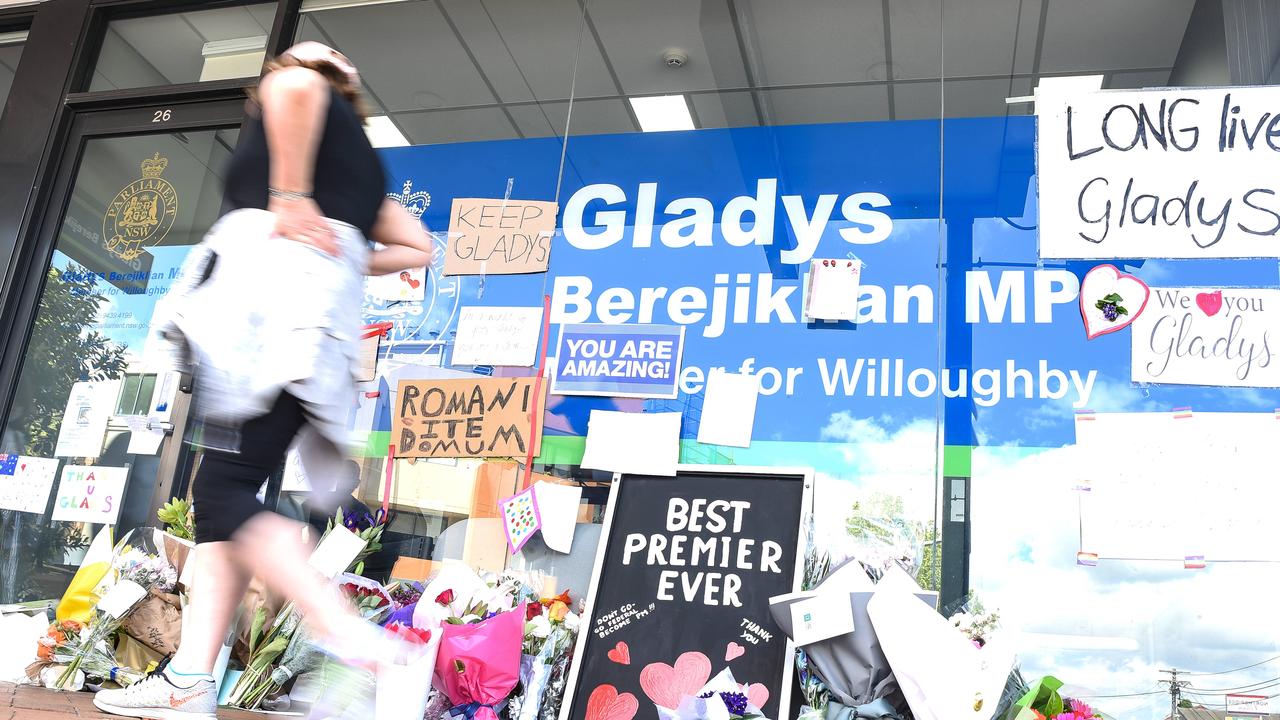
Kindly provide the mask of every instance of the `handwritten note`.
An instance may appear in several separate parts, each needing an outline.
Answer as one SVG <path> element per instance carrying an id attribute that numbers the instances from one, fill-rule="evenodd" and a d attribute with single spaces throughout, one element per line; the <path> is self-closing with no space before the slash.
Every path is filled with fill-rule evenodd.
<path id="1" fill-rule="evenodd" d="M 440 380 L 400 380 L 395 401 L 395 423 L 393 429 L 397 457 L 525 457 L 531 444 L 536 453 L 541 433 L 541 418 L 531 427 L 531 409 L 535 401 L 534 378 L 478 378 L 472 379 Z M 540 409 L 545 406 L 540 397 L 536 403 Z"/>
<path id="2" fill-rule="evenodd" d="M 445 275 L 502 274 L 539 273 L 547 270 L 552 239 L 555 229 L 558 206 L 554 202 L 505 199 L 456 198 L 453 202 L 450 219 L 449 234 L 444 271 Z"/>
<path id="3" fill-rule="evenodd" d="M 17 455 L 0 455 L 0 509 L 41 514 L 45 512 L 49 496 L 56 478 L 59 460 Z"/>
<path id="4" fill-rule="evenodd" d="M 1047 259 L 1280 257 L 1280 184 L 1273 167 L 1280 140 L 1274 113 L 1274 91 L 1269 87 L 1237 88 L 1169 89 L 1117 92 L 1043 93 L 1037 98 L 1040 219 L 1040 255 Z"/>
<path id="5" fill-rule="evenodd" d="M 539 307 L 464 307 L 461 312 L 452 357 L 452 365 L 485 365 L 531 367 L 535 362 L 542 324 L 543 309 Z"/>
<path id="6" fill-rule="evenodd" d="M 1132 380 L 1138 382 L 1245 387 L 1280 387 L 1280 302 L 1280 289 L 1152 288 L 1146 309 L 1132 324 Z"/>
<path id="7" fill-rule="evenodd" d="M 68 465 L 63 468 L 54 505 L 52 517 L 53 521 L 82 522 L 112 525 L 117 520 L 128 474 L 128 467 L 84 466 Z"/>

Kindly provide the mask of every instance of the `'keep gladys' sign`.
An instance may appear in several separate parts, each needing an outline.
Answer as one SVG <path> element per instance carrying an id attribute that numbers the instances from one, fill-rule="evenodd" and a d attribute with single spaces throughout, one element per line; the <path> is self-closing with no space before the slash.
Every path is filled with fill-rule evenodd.
<path id="1" fill-rule="evenodd" d="M 531 410 L 535 401 L 534 378 L 468 378 L 451 380 L 401 380 L 397 388 L 395 432 L 396 457 L 525 457 L 531 444 L 536 454 L 541 433 L 541 412 L 537 413 L 537 422 L 531 427 Z"/>
<path id="2" fill-rule="evenodd" d="M 1133 382 L 1249 387 L 1280 387 L 1280 364 L 1275 356 L 1280 350 L 1280 289 L 1153 288 L 1145 310 L 1132 324 L 1132 378 Z"/>
<path id="3" fill-rule="evenodd" d="M 501 199 L 456 198 L 452 203 L 444 275 L 507 274 L 539 273 L 547 271 L 552 238 L 556 227 L 557 207 L 556 202 Z"/>
<path id="4" fill-rule="evenodd" d="M 1280 157 L 1280 119 L 1277 92 L 1271 87 L 1043 93 L 1037 99 L 1040 257 L 1078 259 L 1280 257 L 1280 179 L 1274 169 Z"/>

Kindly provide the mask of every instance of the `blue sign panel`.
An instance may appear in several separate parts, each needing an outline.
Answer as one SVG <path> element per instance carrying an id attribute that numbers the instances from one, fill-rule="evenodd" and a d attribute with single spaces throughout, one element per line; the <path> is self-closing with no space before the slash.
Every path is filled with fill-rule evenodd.
<path id="1" fill-rule="evenodd" d="M 561 395 L 588 395 L 674 399 L 678 394 L 677 382 L 684 337 L 684 327 L 661 325 L 641 325 L 567 324 L 562 327 L 556 349 L 557 367 L 551 393 Z"/>

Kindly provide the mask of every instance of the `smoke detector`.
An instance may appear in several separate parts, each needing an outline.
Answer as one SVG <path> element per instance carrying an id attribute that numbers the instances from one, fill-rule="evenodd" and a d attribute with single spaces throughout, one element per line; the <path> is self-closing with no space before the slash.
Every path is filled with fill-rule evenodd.
<path id="1" fill-rule="evenodd" d="M 663 62 L 669 68 L 680 68 L 687 64 L 689 59 L 688 55 L 685 51 L 678 49 L 668 49 L 663 54 Z"/>

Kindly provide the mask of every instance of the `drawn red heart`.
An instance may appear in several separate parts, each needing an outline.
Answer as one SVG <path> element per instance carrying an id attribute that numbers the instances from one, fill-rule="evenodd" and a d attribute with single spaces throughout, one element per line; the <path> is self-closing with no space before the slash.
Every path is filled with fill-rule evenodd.
<path id="1" fill-rule="evenodd" d="M 745 654 L 746 650 L 743 646 L 735 642 L 730 642 L 727 646 L 725 656 L 725 661 L 729 662 Z"/>
<path id="2" fill-rule="evenodd" d="M 1209 293 L 1198 293 L 1196 297 L 1196 302 L 1199 307 L 1206 315 L 1211 317 L 1217 314 L 1221 309 L 1223 303 L 1222 290 Z"/>
<path id="3" fill-rule="evenodd" d="M 1079 308 L 1086 332 L 1087 339 L 1091 340 L 1105 334 L 1116 332 L 1131 324 L 1144 310 L 1150 295 L 1150 289 L 1144 281 L 1132 275 L 1122 272 L 1113 265 L 1103 264 L 1093 268 L 1084 276 L 1079 289 Z M 1121 297 L 1120 305 L 1126 309 L 1126 314 L 1119 314 L 1115 320 L 1108 320 L 1096 304 L 1113 292 Z"/>
<path id="4" fill-rule="evenodd" d="M 629 651 L 629 646 L 624 641 L 619 641 L 614 648 L 608 651 L 607 656 L 609 660 L 622 665 L 630 665 L 631 661 Z"/>
<path id="5" fill-rule="evenodd" d="M 418 280 L 411 277 L 405 279 L 412 289 L 417 289 L 421 285 L 421 281 Z"/>
<path id="6" fill-rule="evenodd" d="M 673 666 L 661 662 L 648 664 L 640 673 L 640 684 L 646 695 L 659 707 L 671 709 L 678 708 L 683 698 L 696 694 L 706 683 L 711 676 L 712 666 L 711 661 L 701 652 L 692 651 L 681 654 Z"/>
<path id="7" fill-rule="evenodd" d="M 585 720 L 632 720 L 637 713 L 639 704 L 637 698 L 631 693 L 619 693 L 614 685 L 603 684 L 594 689 L 589 697 L 585 714 Z"/>
<path id="8" fill-rule="evenodd" d="M 758 709 L 762 709 L 767 702 L 770 696 L 770 692 L 766 686 L 760 683 L 755 683 L 748 685 L 741 685 L 743 691 L 747 696 L 750 705 Z"/>

